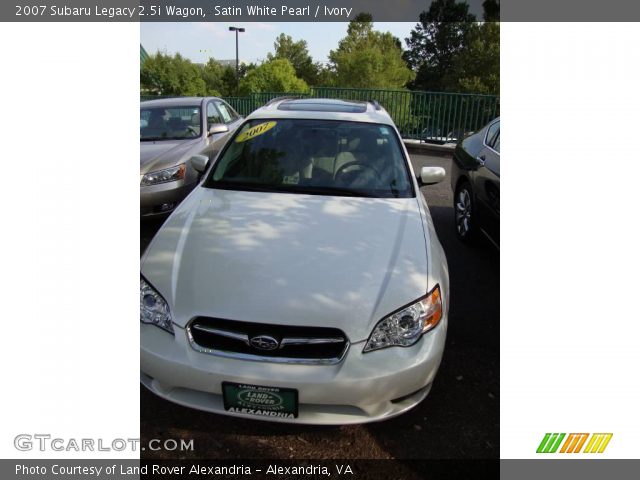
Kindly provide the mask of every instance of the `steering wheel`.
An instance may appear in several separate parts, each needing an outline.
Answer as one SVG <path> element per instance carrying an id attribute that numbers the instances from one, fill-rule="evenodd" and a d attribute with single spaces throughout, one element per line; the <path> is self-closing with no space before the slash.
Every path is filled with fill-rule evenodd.
<path id="1" fill-rule="evenodd" d="M 344 164 L 338 168 L 334 176 L 335 180 L 339 180 L 341 176 L 355 173 L 359 175 L 362 171 L 367 170 L 367 169 L 373 171 L 376 177 L 380 177 L 380 172 L 376 168 L 369 164 L 362 163 L 356 160 L 357 161 L 351 161 Z M 356 167 L 354 168 L 356 169 L 348 172 L 346 170 Z"/>

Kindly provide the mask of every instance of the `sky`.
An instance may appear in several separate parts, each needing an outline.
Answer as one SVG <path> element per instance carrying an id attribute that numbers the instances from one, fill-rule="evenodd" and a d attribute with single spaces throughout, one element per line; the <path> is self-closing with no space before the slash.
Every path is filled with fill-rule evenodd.
<path id="1" fill-rule="evenodd" d="M 297 23 L 293 22 L 273 23 L 249 22 L 236 24 L 217 22 L 189 23 L 185 22 L 165 23 L 140 22 L 140 42 L 150 55 L 159 51 L 170 54 L 179 53 L 197 63 L 204 63 L 211 57 L 218 59 L 235 59 L 235 33 L 228 31 L 229 26 L 245 27 L 246 31 L 239 34 L 239 57 L 241 61 L 254 62 L 266 59 L 267 53 L 272 52 L 275 38 L 281 33 L 289 35 L 296 41 L 302 39 L 307 41 L 309 51 L 314 60 L 324 62 L 328 60 L 329 51 L 336 48 L 340 39 L 346 35 L 348 22 L 335 23 L 321 22 Z M 405 48 L 404 38 L 409 36 L 416 23 L 390 23 L 378 22 L 373 25 L 376 30 L 387 31 L 401 39 Z"/>

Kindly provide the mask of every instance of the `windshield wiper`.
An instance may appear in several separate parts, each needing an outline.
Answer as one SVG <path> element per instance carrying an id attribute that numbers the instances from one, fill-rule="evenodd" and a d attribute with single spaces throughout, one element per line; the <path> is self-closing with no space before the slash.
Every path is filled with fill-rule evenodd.
<path id="1" fill-rule="evenodd" d="M 230 182 L 216 181 L 212 181 L 204 184 L 205 187 L 211 188 L 215 188 L 227 190 L 249 191 L 264 192 L 281 192 L 285 191 L 276 186 L 261 184 L 241 182 Z"/>
<path id="2" fill-rule="evenodd" d="M 338 196 L 369 198 L 384 198 L 369 191 L 351 188 L 324 186 L 300 185 L 276 185 L 260 184 L 244 182 L 210 181 L 203 186 L 210 188 L 217 188 L 227 190 L 252 191 L 278 193 L 289 193 L 313 195 Z M 391 192 L 394 197 L 398 196 L 397 192 Z"/>
<path id="3" fill-rule="evenodd" d="M 350 188 L 323 186 L 313 186 L 306 185 L 302 186 L 294 186 L 293 190 L 297 193 L 303 193 L 319 195 L 347 196 L 352 197 L 360 197 L 377 198 L 377 195 L 372 194 L 371 192 Z"/>

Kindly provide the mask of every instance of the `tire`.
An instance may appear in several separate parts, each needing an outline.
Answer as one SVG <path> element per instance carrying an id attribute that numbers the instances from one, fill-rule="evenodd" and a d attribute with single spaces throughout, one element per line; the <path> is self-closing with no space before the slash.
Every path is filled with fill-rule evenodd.
<path id="1" fill-rule="evenodd" d="M 475 215 L 475 203 L 472 188 L 468 181 L 463 181 L 457 186 L 454 197 L 454 216 L 456 235 L 462 242 L 470 244 L 474 242 L 477 236 L 476 231 L 477 229 L 474 223 Z"/>

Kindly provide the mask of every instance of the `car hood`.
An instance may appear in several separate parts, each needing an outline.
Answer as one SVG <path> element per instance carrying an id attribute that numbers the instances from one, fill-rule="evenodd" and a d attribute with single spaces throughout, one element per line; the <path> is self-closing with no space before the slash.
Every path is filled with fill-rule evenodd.
<path id="1" fill-rule="evenodd" d="M 149 172 L 160 170 L 182 163 L 186 161 L 185 156 L 199 143 L 200 139 L 189 139 L 187 140 L 178 140 L 148 141 L 140 142 L 140 174 L 143 175 Z"/>
<path id="2" fill-rule="evenodd" d="M 142 259 L 141 273 L 168 301 L 176 325 L 185 326 L 195 315 L 272 324 L 334 327 L 342 329 L 353 343 L 367 339 L 374 325 L 384 316 L 424 295 L 428 289 L 425 235 L 417 199 L 381 199 L 215 190 L 201 187 L 193 191 L 157 233 Z"/>

